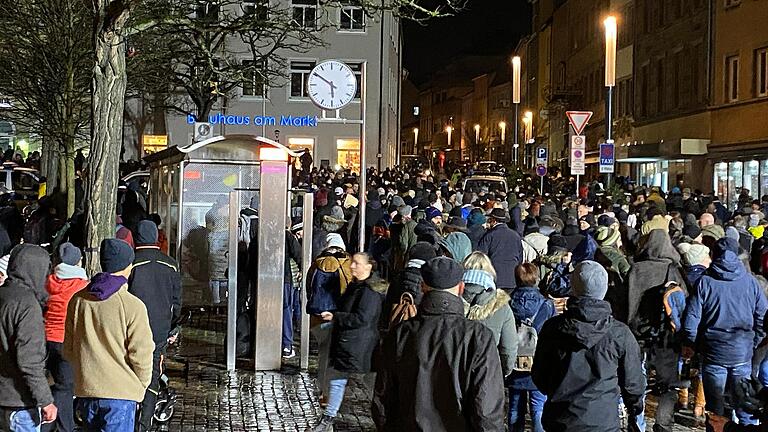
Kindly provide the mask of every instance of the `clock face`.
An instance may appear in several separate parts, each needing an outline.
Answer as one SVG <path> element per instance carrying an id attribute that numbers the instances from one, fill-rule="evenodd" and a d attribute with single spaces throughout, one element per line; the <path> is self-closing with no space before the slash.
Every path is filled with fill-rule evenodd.
<path id="1" fill-rule="evenodd" d="M 308 86 L 310 99 L 321 108 L 328 110 L 335 110 L 340 109 L 350 103 L 355 96 L 357 89 L 357 83 L 355 75 L 348 65 L 342 62 L 334 60 L 330 60 L 318 64 L 311 72 L 308 79 Z"/>

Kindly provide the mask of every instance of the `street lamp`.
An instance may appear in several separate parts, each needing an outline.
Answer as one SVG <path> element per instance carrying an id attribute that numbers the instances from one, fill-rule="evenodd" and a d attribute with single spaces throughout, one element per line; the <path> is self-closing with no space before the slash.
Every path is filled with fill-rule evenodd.
<path id="1" fill-rule="evenodd" d="M 414 141 L 414 147 L 413 154 L 419 154 L 418 144 L 419 128 L 415 127 L 414 129 L 413 127 Z"/>
<path id="2" fill-rule="evenodd" d="M 506 122 L 502 121 L 500 122 L 499 123 L 499 127 L 501 130 L 501 136 L 502 152 L 505 144 L 506 134 Z"/>
<path id="3" fill-rule="evenodd" d="M 480 131 L 481 127 L 479 124 L 475 124 L 474 127 L 476 141 L 475 139 L 476 147 L 475 154 L 479 154 L 480 138 Z M 471 151 L 470 154 L 472 153 Z"/>
<path id="4" fill-rule="evenodd" d="M 514 127 L 514 162 L 516 166 L 518 163 L 518 147 L 519 149 L 518 136 L 519 106 L 521 99 L 521 58 L 515 55 L 512 59 L 512 100 L 515 109 L 514 120 L 515 118 Z"/>
<path id="5" fill-rule="evenodd" d="M 452 126 L 447 126 L 446 129 L 447 135 L 448 147 L 449 149 L 452 148 L 452 132 L 453 130 Z"/>
<path id="6" fill-rule="evenodd" d="M 613 144 L 612 133 L 612 101 L 613 87 L 615 86 L 616 66 L 617 23 L 616 22 L 616 17 L 612 16 L 608 16 L 604 21 L 605 33 L 605 84 L 607 91 L 606 96 L 605 107 L 606 143 Z M 607 173 L 606 186 L 610 186 L 611 178 L 611 174 Z"/>

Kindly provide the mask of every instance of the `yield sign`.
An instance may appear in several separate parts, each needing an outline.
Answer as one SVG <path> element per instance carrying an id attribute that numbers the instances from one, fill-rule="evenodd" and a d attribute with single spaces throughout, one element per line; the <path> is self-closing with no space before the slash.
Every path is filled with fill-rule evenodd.
<path id="1" fill-rule="evenodd" d="M 594 113 L 590 111 L 567 111 L 566 114 L 572 127 L 573 127 L 576 135 L 581 135 L 583 131 L 589 120 Z"/>

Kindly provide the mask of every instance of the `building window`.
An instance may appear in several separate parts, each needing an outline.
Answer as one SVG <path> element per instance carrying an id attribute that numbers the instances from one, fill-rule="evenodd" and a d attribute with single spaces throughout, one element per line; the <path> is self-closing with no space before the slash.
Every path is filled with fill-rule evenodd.
<path id="1" fill-rule="evenodd" d="M 357 89 L 354 98 L 359 100 L 361 96 L 362 76 L 362 63 L 347 63 L 347 64 L 353 72 L 355 76 L 356 80 L 356 84 Z"/>
<path id="2" fill-rule="evenodd" d="M 681 59 L 681 53 L 679 52 L 674 55 L 673 59 L 672 70 L 672 99 L 671 108 L 674 110 L 680 107 L 680 103 L 681 99 L 680 94 L 680 90 L 681 88 L 680 83 L 681 73 L 680 75 Z"/>
<path id="3" fill-rule="evenodd" d="M 763 48 L 756 51 L 755 65 L 756 69 L 755 74 L 757 96 L 768 96 L 768 48 Z"/>
<path id="4" fill-rule="evenodd" d="M 343 31 L 365 31 L 365 15 L 364 11 L 361 7 L 352 5 L 347 3 L 341 6 L 340 11 L 339 29 Z"/>
<path id="5" fill-rule="evenodd" d="M 217 22 L 219 18 L 220 7 L 218 3 L 211 1 L 199 0 L 196 5 L 195 12 L 196 18 L 203 21 L 212 22 Z"/>
<path id="6" fill-rule="evenodd" d="M 300 61 L 292 61 L 290 64 L 290 98 L 308 98 L 308 78 L 312 69 L 314 68 L 316 62 Z"/>
<path id="7" fill-rule="evenodd" d="M 664 112 L 664 99 L 665 93 L 664 89 L 665 81 L 664 59 L 659 59 L 657 62 L 657 69 L 656 73 L 657 81 L 656 85 L 657 89 L 657 104 L 656 110 L 658 114 Z"/>
<path id="8" fill-rule="evenodd" d="M 242 95 L 245 96 L 254 96 L 261 97 L 265 95 L 265 81 L 266 69 L 263 61 L 242 60 L 243 70 Z"/>
<path id="9" fill-rule="evenodd" d="M 725 102 L 732 102 L 738 100 L 738 85 L 739 63 L 739 56 L 728 56 L 725 60 Z"/>
<path id="10" fill-rule="evenodd" d="M 296 25 L 302 28 L 309 29 L 317 29 L 317 13 L 318 7 L 317 0 L 292 0 L 292 6 L 293 20 Z"/>
<path id="11" fill-rule="evenodd" d="M 259 20 L 264 20 L 268 19 L 268 4 L 266 0 L 247 0 L 242 2 L 242 9 L 244 14 L 250 16 Z"/>

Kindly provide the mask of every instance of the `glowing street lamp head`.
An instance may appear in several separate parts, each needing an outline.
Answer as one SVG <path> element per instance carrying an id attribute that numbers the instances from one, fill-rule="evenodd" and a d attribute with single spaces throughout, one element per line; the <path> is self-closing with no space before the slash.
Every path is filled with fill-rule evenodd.
<path id="1" fill-rule="evenodd" d="M 521 97 L 521 58 L 518 56 L 514 56 L 512 59 L 512 82 L 513 86 L 512 91 L 512 95 L 513 103 L 520 103 Z"/>
<path id="2" fill-rule="evenodd" d="M 502 121 L 500 123 L 499 121 L 499 126 L 501 129 L 505 129 L 506 127 L 506 122 Z"/>
<path id="3" fill-rule="evenodd" d="M 531 121 L 533 116 L 533 113 L 531 111 L 527 111 L 524 113 L 524 117 L 527 121 Z"/>
<path id="4" fill-rule="evenodd" d="M 475 131 L 479 132 L 480 130 L 480 126 L 479 124 L 475 124 L 474 127 Z"/>
<path id="5" fill-rule="evenodd" d="M 617 24 L 615 16 L 609 16 L 604 20 L 605 34 L 605 87 L 615 87 L 616 63 L 617 33 Z"/>
<path id="6" fill-rule="evenodd" d="M 453 131 L 453 128 L 451 126 L 447 126 L 445 130 L 449 133 Z"/>
<path id="7" fill-rule="evenodd" d="M 413 132 L 414 134 L 418 134 L 419 132 L 419 128 L 413 128 Z"/>

